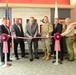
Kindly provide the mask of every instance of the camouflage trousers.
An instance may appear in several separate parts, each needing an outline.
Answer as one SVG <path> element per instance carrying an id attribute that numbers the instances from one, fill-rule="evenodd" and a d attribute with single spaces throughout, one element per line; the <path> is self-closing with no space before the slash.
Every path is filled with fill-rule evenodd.
<path id="1" fill-rule="evenodd" d="M 51 46 L 52 42 L 51 39 L 42 39 L 42 48 L 43 52 L 45 52 L 50 53 L 51 51 Z"/>

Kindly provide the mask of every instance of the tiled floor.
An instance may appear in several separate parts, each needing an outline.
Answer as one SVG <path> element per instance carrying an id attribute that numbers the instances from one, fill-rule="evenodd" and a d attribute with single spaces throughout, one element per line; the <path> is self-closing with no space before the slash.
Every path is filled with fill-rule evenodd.
<path id="1" fill-rule="evenodd" d="M 30 62 L 28 58 L 22 58 L 19 60 L 15 60 L 14 57 L 13 55 L 12 60 L 13 58 L 13 62 L 8 62 L 12 64 L 13 65 L 7 68 L 4 68 L 0 66 L 0 75 L 76 75 L 76 60 L 71 62 L 70 62 L 65 59 L 63 62 L 63 64 L 55 65 L 51 62 L 55 59 L 52 59 L 48 61 L 43 60 L 40 58 L 39 60 L 35 59 L 34 60 L 33 62 Z"/>
<path id="2" fill-rule="evenodd" d="M 22 58 L 19 60 L 15 60 L 14 56 L 12 54 L 12 58 L 10 58 L 14 61 L 12 62 L 8 62 L 12 64 L 13 65 L 7 68 L 4 68 L 0 66 L 0 75 L 76 75 L 76 60 L 71 62 L 67 61 L 67 59 L 64 59 L 63 64 L 55 65 L 51 62 L 55 59 L 50 58 L 52 59 L 48 61 L 43 60 L 40 58 L 39 60 L 35 59 L 34 60 L 33 62 L 30 62 L 28 58 Z M 76 47 L 75 49 L 76 45 L 75 43 L 74 46 L 74 51 L 76 55 Z"/>

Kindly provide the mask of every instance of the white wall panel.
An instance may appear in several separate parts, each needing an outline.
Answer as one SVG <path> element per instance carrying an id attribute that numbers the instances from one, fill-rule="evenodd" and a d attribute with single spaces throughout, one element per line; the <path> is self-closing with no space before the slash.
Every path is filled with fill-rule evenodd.
<path id="1" fill-rule="evenodd" d="M 28 19 L 33 16 L 33 18 L 34 16 L 36 20 L 37 18 L 37 22 L 38 24 L 40 29 L 40 24 L 41 24 L 40 20 L 43 19 L 44 16 L 48 16 L 49 18 L 49 22 L 50 20 L 50 8 L 12 8 L 12 24 L 13 22 L 13 18 L 18 17 L 18 18 L 22 18 L 23 28 L 25 32 L 26 19 Z"/>
<path id="2" fill-rule="evenodd" d="M 70 4 L 73 5 L 75 5 L 76 4 L 76 0 L 70 0 Z"/>

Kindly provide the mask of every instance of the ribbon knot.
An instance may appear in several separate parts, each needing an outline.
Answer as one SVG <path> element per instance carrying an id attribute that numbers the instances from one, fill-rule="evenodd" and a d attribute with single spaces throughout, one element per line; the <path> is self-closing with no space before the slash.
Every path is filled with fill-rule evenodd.
<path id="1" fill-rule="evenodd" d="M 58 32 L 54 34 L 55 44 L 54 50 L 57 51 L 57 50 L 60 51 L 60 41 L 61 37 L 62 37 L 60 33 L 59 34 Z"/>

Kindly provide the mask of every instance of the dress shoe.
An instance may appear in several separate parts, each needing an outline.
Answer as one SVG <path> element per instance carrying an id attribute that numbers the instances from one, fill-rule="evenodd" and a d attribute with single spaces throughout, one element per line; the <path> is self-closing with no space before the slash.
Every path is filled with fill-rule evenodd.
<path id="1" fill-rule="evenodd" d="M 68 59 L 68 61 L 74 61 L 74 59 L 72 60 Z"/>
<path id="2" fill-rule="evenodd" d="M 52 61 L 52 63 L 55 63 L 57 61 Z"/>
<path id="3" fill-rule="evenodd" d="M 62 64 L 62 61 L 58 61 L 59 64 Z M 52 63 L 55 63 L 57 61 L 52 61 Z"/>
<path id="4" fill-rule="evenodd" d="M 19 60 L 18 56 L 16 59 L 17 60 Z"/>
<path id="5" fill-rule="evenodd" d="M 29 58 L 26 56 L 20 56 L 23 58 Z"/>
<path id="6" fill-rule="evenodd" d="M 69 57 L 65 57 L 65 59 L 69 59 Z"/>
<path id="7" fill-rule="evenodd" d="M 38 55 L 37 57 L 34 58 L 39 59 Z"/>
<path id="8" fill-rule="evenodd" d="M 6 61 L 11 62 L 13 61 L 9 59 Z"/>
<path id="9" fill-rule="evenodd" d="M 31 58 L 30 60 L 32 63 L 33 59 L 33 58 Z"/>
<path id="10" fill-rule="evenodd" d="M 25 58 L 25 56 L 20 56 L 23 58 Z"/>
<path id="11" fill-rule="evenodd" d="M 62 64 L 62 61 L 59 61 L 59 64 Z"/>
<path id="12" fill-rule="evenodd" d="M 59 60 L 62 61 L 63 61 L 63 57 L 62 59 Z"/>

